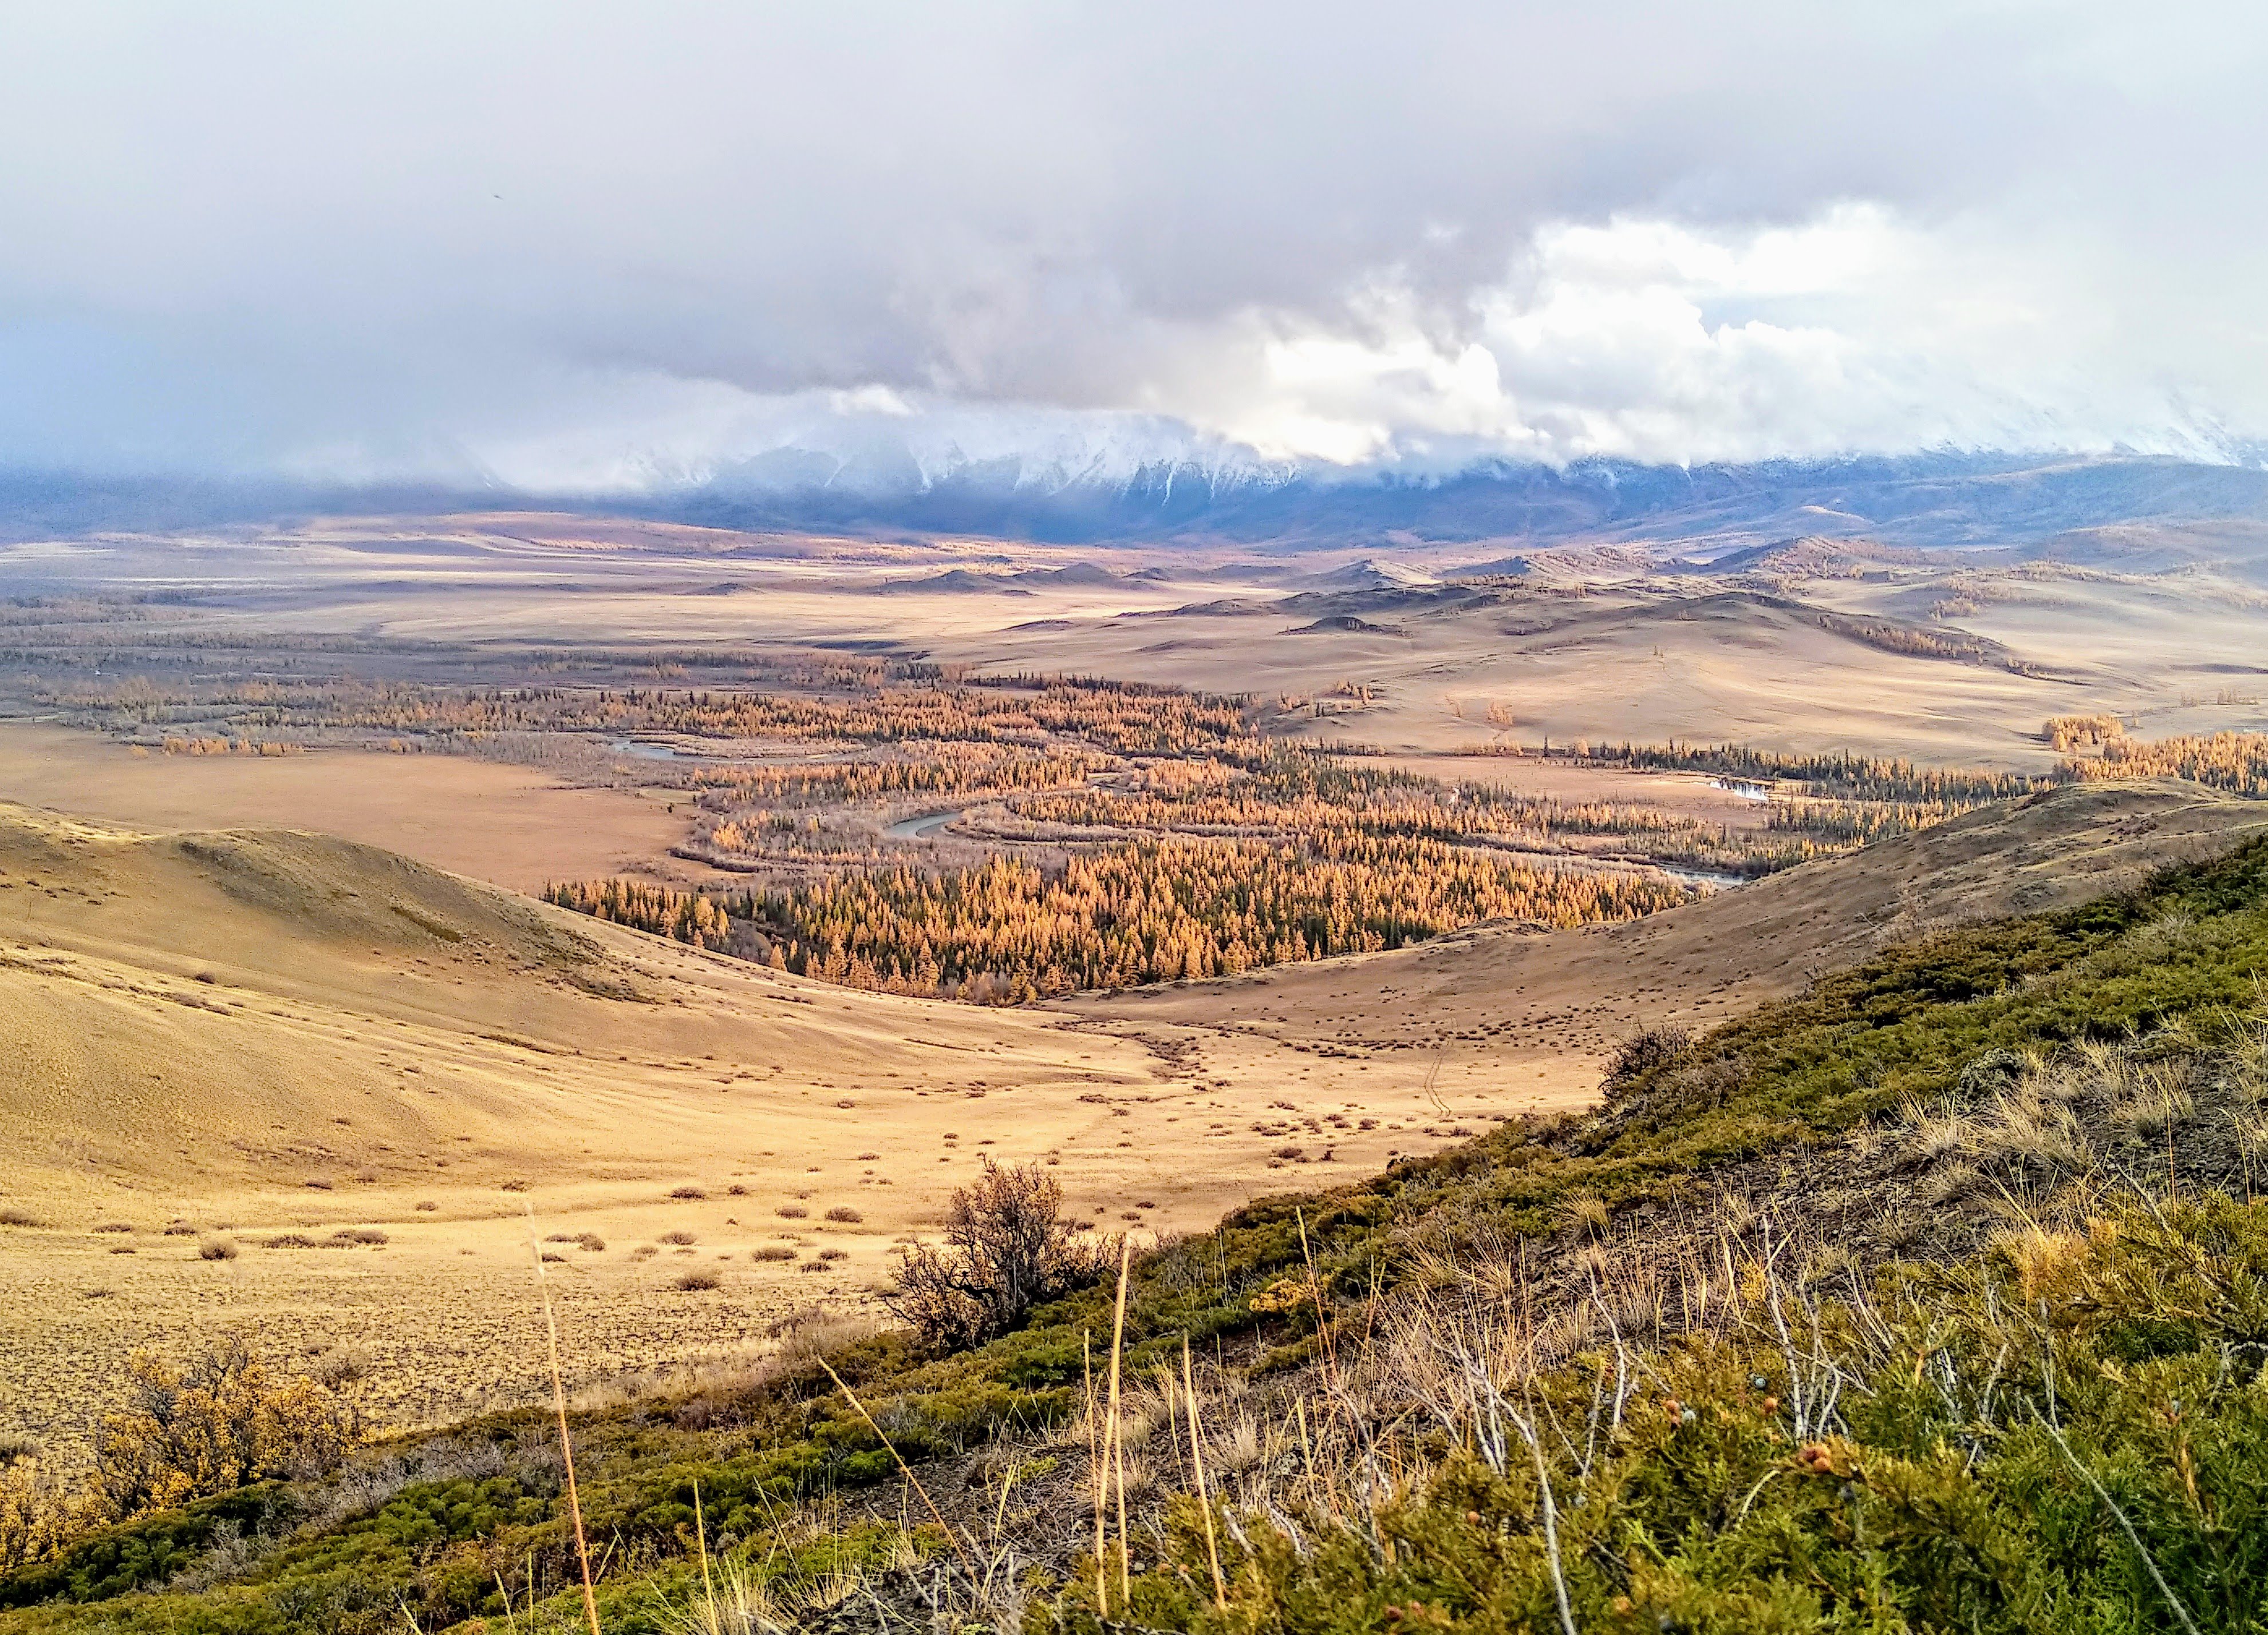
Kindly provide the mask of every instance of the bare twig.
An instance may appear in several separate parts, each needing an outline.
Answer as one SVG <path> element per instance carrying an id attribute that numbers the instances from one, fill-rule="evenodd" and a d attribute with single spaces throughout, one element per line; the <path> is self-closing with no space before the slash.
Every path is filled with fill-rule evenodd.
<path id="1" fill-rule="evenodd" d="M 2052 1419 L 2043 1415 L 2039 1421 L 2071 1466 L 2105 1506 L 2128 1539 L 2165 1601 L 2189 1635 L 2201 1635 L 2201 1631 L 2158 1567 L 2131 1520 L 2096 1477 L 2081 1463 Z"/>
<path id="2" fill-rule="evenodd" d="M 1544 1534 L 1546 1560 L 1555 1594 L 1557 1610 L 1565 1635 L 1579 1635 L 1562 1568 L 1555 1501 L 1539 1439 L 1532 1421 L 1516 1410 L 1508 1410 L 1511 1419 L 1528 1446 L 1539 1485 L 1540 1508 Z"/>

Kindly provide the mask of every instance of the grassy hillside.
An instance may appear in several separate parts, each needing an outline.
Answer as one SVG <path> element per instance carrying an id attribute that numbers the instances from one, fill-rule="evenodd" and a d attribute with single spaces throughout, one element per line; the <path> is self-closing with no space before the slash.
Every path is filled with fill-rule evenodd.
<path id="1" fill-rule="evenodd" d="M 2268 1479 L 2257 1462 L 2268 1311 L 2268 1219 L 2250 1202 L 2255 1157 L 2268 1147 L 2268 842 L 2122 896 L 1905 945 L 1695 1040 L 1655 1036 L 1626 1055 L 1599 1113 L 1518 1125 L 1334 1193 L 1261 1202 L 1136 1261 L 1126 1307 L 1129 1552 L 1121 1552 L 1115 1491 L 1097 1577 L 1088 1378 L 1109 1352 L 1110 1289 L 1086 1288 L 977 1350 L 923 1358 L 902 1333 L 798 1335 L 762 1369 L 669 1401 L 628 1400 L 578 1420 L 578 1477 L 608 1630 L 996 1627 L 1130 1627 L 1235 1630 L 1912 1628 L 2103 1630 L 2248 1627 L 2268 1614 Z M 0 1580 L 0 1629 L 184 1631 L 570 1626 L 581 1614 L 557 1455 L 546 1418 L 526 1412 L 367 1449 L 336 1479 L 269 1484 L 123 1522 Z M 1209 1506 L 1197 1500 L 1179 1374 L 1189 1340 Z M 876 1429 L 921 1470 L 925 1498 L 902 1487 Z"/>

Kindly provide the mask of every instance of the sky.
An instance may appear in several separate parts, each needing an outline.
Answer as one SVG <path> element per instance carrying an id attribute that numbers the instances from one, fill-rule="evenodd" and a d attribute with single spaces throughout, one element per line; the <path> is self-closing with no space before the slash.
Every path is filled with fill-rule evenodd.
<path id="1" fill-rule="evenodd" d="M 1490 459 L 1690 463 L 1941 448 L 2137 450 L 2218 459 L 2268 438 L 2268 6 L 2083 0 L 1338 4 L 40 4 L 0 0 L 0 469 L 491 482 L 598 492 L 696 481 L 777 448 L 909 455 L 921 469 L 1012 457 L 1028 472 L 1110 474 L 1145 460 L 1431 472 Z"/>

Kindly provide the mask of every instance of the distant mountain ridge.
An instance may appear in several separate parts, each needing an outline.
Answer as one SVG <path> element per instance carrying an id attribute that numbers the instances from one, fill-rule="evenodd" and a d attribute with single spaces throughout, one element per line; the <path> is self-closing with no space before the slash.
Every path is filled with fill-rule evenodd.
<path id="1" fill-rule="evenodd" d="M 1804 536 L 1872 539 L 1892 546 L 1949 547 L 2029 542 L 2084 528 L 2128 522 L 2268 521 L 2268 469 L 2259 465 L 2211 465 L 2161 458 L 1945 454 L 1676 468 L 1593 460 L 1559 468 L 1494 462 L 1441 478 L 1152 463 L 1123 476 L 1066 476 L 1058 466 L 1028 473 L 1014 460 L 974 462 L 916 474 L 909 462 L 887 482 L 873 465 L 836 468 L 828 481 L 764 489 L 740 468 L 637 505 L 673 519 L 738 527 L 826 526 L 979 534 L 1060 542 L 1216 542 L 1253 546 L 1392 549 L 1491 542 L 1528 548 L 1571 541 L 1675 541 L 1706 554 Z"/>
<path id="2" fill-rule="evenodd" d="M 1329 549 L 1398 555 L 1419 549 L 1480 547 L 1498 559 L 1562 543 L 1649 544 L 1701 559 L 1794 539 L 1867 540 L 1894 548 L 2034 547 L 2065 534 L 2124 526 L 2268 525 L 2268 463 L 2206 464 L 2160 457 L 1939 453 L 1678 468 L 1594 460 L 1556 468 L 1491 462 L 1443 477 L 1166 460 L 1123 468 L 1009 458 L 933 463 L 782 451 L 637 493 L 597 496 L 407 486 L 376 488 L 75 478 L 66 474 L 0 474 L 0 537 L 26 538 L 112 529 L 149 531 L 325 512 L 433 514 L 503 506 L 630 516 L 743 530 L 976 535 L 1067 544 L 1218 544 L 1285 552 Z"/>

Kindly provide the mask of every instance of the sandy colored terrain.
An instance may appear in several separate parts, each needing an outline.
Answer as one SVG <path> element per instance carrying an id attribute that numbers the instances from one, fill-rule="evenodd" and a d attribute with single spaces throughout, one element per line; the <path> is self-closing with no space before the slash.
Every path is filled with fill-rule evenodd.
<path id="1" fill-rule="evenodd" d="M 2184 625 L 2159 627 L 2123 648 L 2117 666 L 2095 663 L 2096 644 L 2118 627 L 2115 608 L 2090 604 L 2066 623 L 2021 632 L 2017 652 L 2054 673 L 2039 675 L 1883 651 L 1759 600 L 1727 595 L 1695 603 L 1608 594 L 1528 613 L 1498 608 L 1444 615 L 1370 614 L 1396 633 L 1332 630 L 1292 634 L 1301 622 L 1280 613 L 1190 614 L 1090 623 L 1070 630 L 961 636 L 932 644 L 937 656 L 1005 669 L 1055 667 L 1205 689 L 1320 699 L 1328 713 L 1307 726 L 1308 735 L 1423 753 L 1504 741 L 1734 743 L 1795 752 L 1906 755 L 1926 762 L 2046 770 L 2055 758 L 2037 735 L 2051 714 L 2145 709 L 2178 699 L 2184 674 L 2193 690 L 2205 666 L 2251 664 L 2257 658 L 2258 614 L 2200 605 Z M 1372 690 L 1366 704 L 1333 696 L 1350 681 Z M 2242 726 L 2258 711 L 2221 710 L 2217 725 Z"/>
<path id="2" fill-rule="evenodd" d="M 673 652 L 747 644 L 818 644 L 1001 672 L 1084 674 L 1322 703 L 1307 733 L 1423 755 L 1500 741 L 1732 742 L 1778 750 L 1904 755 L 1938 764 L 2043 770 L 2055 758 L 2038 733 L 2047 716 L 2108 711 L 2139 718 L 2153 733 L 2268 726 L 2268 674 L 2258 652 L 2264 594 L 2242 577 L 2198 567 L 2146 575 L 2025 564 L 1908 566 L 1738 578 L 1645 570 L 1641 553 L 1585 577 L 1578 559 L 1484 599 L 1344 589 L 1283 600 L 1337 562 L 1327 554 L 1224 567 L 1200 551 L 1049 547 L 994 540 L 864 541 L 710 530 L 615 519 L 503 515 L 316 519 L 289 530 L 0 546 L 0 571 L 77 585 L 194 586 L 197 622 L 224 632 L 469 644 L 492 652 L 592 643 Z M 1822 614 L 1893 620 L 1912 632 L 1997 641 L 2016 666 L 1898 652 L 1821 624 Z M 1011 583 L 998 576 L 1070 567 L 1089 578 Z M 1369 690 L 1366 702 L 1337 696 L 1348 681 Z"/>
<path id="3" fill-rule="evenodd" d="M 885 1270 L 892 1239 L 917 1225 L 987 1157 L 1051 1160 L 1075 1210 L 1106 1227 L 1197 1228 L 1293 1169 L 1274 1130 L 1294 1081 L 1273 1063 L 1240 1075 L 1204 1072 L 1202 1053 L 1089 1029 L 1072 1017 L 895 998 L 807 982 L 585 919 L 360 844 L 284 830 L 161 835 L 0 807 L 0 1123 L 8 1141 L 0 1206 L 39 1224 L 0 1227 L 0 1351 L 9 1359 L 0 1423 L 69 1439 L 135 1344 L 190 1344 L 202 1323 L 248 1322 L 287 1349 L 346 1346 L 371 1353 L 373 1402 L 388 1417 L 424 1418 L 534 1383 L 526 1210 L 549 1232 L 598 1233 L 606 1250 L 558 1249 L 589 1328 L 571 1341 L 578 1376 L 594 1380 L 749 1341 L 767 1320 L 822 1298 L 853 1299 Z M 1356 1172 L 1447 1138 L 1401 1128 L 1404 1071 L 1358 1063 L 1298 1082 L 1301 1105 L 1381 1123 L 1303 1145 Z M 847 1252 L 824 1276 L 748 1258 L 752 1249 L 785 1244 Z M 267 1239 L 381 1230 L 381 1248 L 266 1248 Z M 722 1290 L 688 1294 L 669 1285 L 694 1264 L 722 1271 Z M 238 1245 L 234 1261 L 197 1259 L 205 1239 Z M 691 1231 L 688 1256 L 661 1238 Z"/>
<path id="4" fill-rule="evenodd" d="M 314 830 L 403 853 L 438 868 L 531 893 L 550 880 L 637 873 L 675 880 L 706 878 L 711 871 L 666 854 L 686 835 L 687 821 L 666 808 L 683 796 L 568 785 L 538 770 L 439 755 L 398 755 L 342 752 L 274 758 L 141 755 L 96 734 L 26 722 L 0 723 L 0 799 L 158 831 L 252 824 Z"/>

